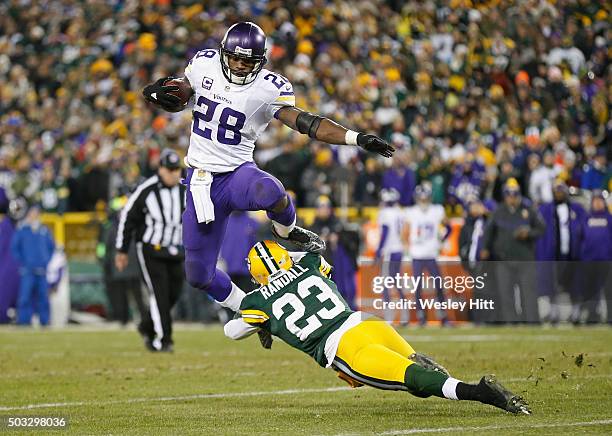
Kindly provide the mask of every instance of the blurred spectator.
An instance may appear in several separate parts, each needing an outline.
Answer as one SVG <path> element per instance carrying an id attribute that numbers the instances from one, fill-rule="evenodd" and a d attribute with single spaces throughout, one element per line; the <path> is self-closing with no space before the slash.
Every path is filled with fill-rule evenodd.
<path id="1" fill-rule="evenodd" d="M 357 206 L 363 207 L 368 206 L 376 206 L 379 202 L 379 194 L 382 182 L 382 174 L 381 174 L 378 162 L 375 158 L 369 157 L 365 162 L 363 171 L 361 171 L 357 177 L 354 192 L 354 198 Z"/>
<path id="2" fill-rule="evenodd" d="M 463 205 L 472 197 L 480 197 L 483 189 L 485 173 L 483 165 L 477 162 L 473 153 L 468 153 L 465 158 L 464 162 L 456 167 L 454 172 L 451 178 L 448 190 L 451 197 L 457 202 Z"/>
<path id="3" fill-rule="evenodd" d="M 15 170 L 15 174 L 11 188 L 13 195 L 17 197 L 23 197 L 28 201 L 35 201 L 35 197 L 40 187 L 40 172 L 33 168 L 31 158 L 26 154 L 19 157 L 16 163 Z"/>
<path id="4" fill-rule="evenodd" d="M 294 134 L 291 139 L 283 143 L 282 152 L 277 156 L 266 163 L 265 170 L 278 178 L 286 189 L 298 192 L 303 188 L 300 185 L 300 178 L 302 169 L 307 165 L 310 157 L 306 150 L 302 149 L 304 139 L 304 135 Z"/>
<path id="5" fill-rule="evenodd" d="M 518 174 L 513 164 L 510 160 L 503 160 L 499 165 L 499 167 L 494 184 L 492 196 L 493 200 L 498 203 L 503 201 L 503 187 L 510 178 L 517 178 Z"/>
<path id="6" fill-rule="evenodd" d="M 391 167 L 384 171 L 382 178 L 382 189 L 395 189 L 400 194 L 399 204 L 402 206 L 408 206 L 413 204 L 413 192 L 416 185 L 416 177 L 415 172 L 409 167 L 410 157 L 407 151 L 399 151 L 394 154 Z"/>
<path id="7" fill-rule="evenodd" d="M 578 282 L 576 261 L 580 259 L 580 248 L 582 241 L 585 212 L 580 204 L 570 201 L 568 187 L 563 181 L 556 181 L 553 187 L 553 193 L 554 201 L 541 204 L 538 209 L 546 225 L 545 231 L 536 242 L 536 257 L 538 269 L 538 287 L 541 295 L 548 297 L 551 308 L 546 320 L 554 324 L 558 323 L 560 314 L 557 299 L 561 291 L 569 292 L 573 306 L 579 305 L 580 292 L 583 286 Z"/>
<path id="8" fill-rule="evenodd" d="M 300 190 L 304 194 L 303 199 L 305 207 L 311 207 L 315 206 L 318 198 L 322 195 L 331 196 L 333 189 L 333 178 L 332 173 L 334 172 L 333 153 L 328 147 L 322 147 L 315 152 L 313 160 L 303 171 L 301 175 Z"/>
<path id="9" fill-rule="evenodd" d="M 459 240 L 459 254 L 465 269 L 471 273 L 476 271 L 478 264 L 481 259 L 480 254 L 482 246 L 485 225 L 490 212 L 484 204 L 476 197 L 469 201 L 467 211 L 465 222 L 461 229 Z"/>
<path id="10" fill-rule="evenodd" d="M 504 202 L 497 207 L 486 224 L 480 257 L 484 260 L 496 260 L 497 297 L 495 301 L 495 314 L 497 322 L 506 323 L 511 322 L 540 323 L 537 296 L 535 289 L 535 242 L 543 233 L 545 229 L 545 224 L 537 211 L 531 207 L 524 204 L 520 192 L 520 188 L 516 179 L 509 179 L 504 188 Z M 521 310 L 520 317 L 515 308 L 515 286 L 518 286 L 520 292 Z"/>
<path id="11" fill-rule="evenodd" d="M 56 175 L 55 169 L 51 161 L 46 161 L 43 167 L 41 185 L 36 196 L 43 212 L 63 214 L 67 210 L 68 206 L 69 189 L 68 188 L 65 180 L 60 176 Z"/>
<path id="12" fill-rule="evenodd" d="M 40 223 L 40 208 L 35 205 L 29 208 L 24 222 L 14 233 L 11 243 L 11 253 L 20 265 L 20 285 L 17 306 L 17 324 L 22 325 L 30 325 L 33 314 L 36 310 L 41 325 L 45 326 L 49 325 L 49 302 L 47 276 L 47 267 L 56 247 L 51 234 L 47 228 Z"/>
<path id="13" fill-rule="evenodd" d="M 124 326 L 130 321 L 130 294 L 136 306 L 140 319 L 148 312 L 143 299 L 142 287 L 135 244 L 130 244 L 128 251 L 128 264 L 121 272 L 116 268 L 114 260 L 116 253 L 115 243 L 117 235 L 117 229 L 119 222 L 119 213 L 127 201 L 126 196 L 116 198 L 111 201 L 107 219 L 101 224 L 96 252 L 97 257 L 102 265 L 105 288 L 109 303 L 109 309 L 108 319 L 119 322 Z"/>
<path id="14" fill-rule="evenodd" d="M 544 153 L 543 160 L 532 172 L 529 181 L 528 190 L 530 199 L 532 200 L 534 204 L 551 203 L 553 200 L 553 194 L 552 190 L 553 182 L 557 175 L 557 171 L 554 167 L 554 156 L 552 152 L 548 151 Z"/>
<path id="15" fill-rule="evenodd" d="M 260 224 L 245 211 L 235 211 L 230 216 L 225 238 L 221 250 L 221 258 L 225 261 L 226 272 L 234 283 L 247 292 L 254 288 L 248 268 L 245 260 L 248 256 L 249 251 L 257 241 L 257 234 Z"/>
<path id="16" fill-rule="evenodd" d="M 359 254 L 359 248 L 360 240 L 358 231 L 352 230 L 341 223 L 334 215 L 330 199 L 322 195 L 317 201 L 316 218 L 310 228 L 319 235 L 326 241 L 326 250 L 324 256 L 332 265 L 332 278 L 337 285 L 339 290 L 349 305 L 354 309 L 356 306 L 355 295 L 356 297 L 356 286 L 357 258 Z"/>
<path id="17" fill-rule="evenodd" d="M 597 189 L 608 189 L 608 182 L 611 176 L 610 170 L 607 164 L 607 150 L 602 147 L 597 150 L 596 154 L 590 162 L 585 167 L 581 182 L 581 188 L 590 190 Z"/>
<path id="18" fill-rule="evenodd" d="M 438 154 L 434 154 L 427 160 L 423 161 L 423 165 L 419 170 L 419 178 L 420 182 L 428 182 L 432 188 L 432 203 L 437 204 L 444 204 L 446 199 L 447 186 L 449 179 L 449 174 L 448 169 Z"/>
<path id="19" fill-rule="evenodd" d="M 10 202 L 8 213 L 0 222 L 0 282 L 3 286 L 0 286 L 0 324 L 5 324 L 10 322 L 8 311 L 16 306 L 20 284 L 20 279 L 19 264 L 12 253 L 11 247 L 11 243 L 19 222 L 25 215 L 27 211 L 27 206 L 26 201 L 22 198 L 17 198 Z"/>
<path id="20" fill-rule="evenodd" d="M 608 279 L 612 258 L 612 217 L 608 210 L 605 199 L 601 191 L 597 191 L 593 195 L 590 212 L 585 219 L 584 234 L 580 248 L 582 287 L 583 293 L 582 307 L 587 311 L 587 323 L 599 322 L 597 308 L 599 304 L 602 290 L 604 290 L 607 307 L 607 323 L 612 325 L 612 285 Z M 576 313 L 573 318 L 575 323 L 580 323 L 580 313 Z"/>
<path id="21" fill-rule="evenodd" d="M 486 283 L 494 283 L 494 268 L 489 268 L 487 262 L 481 262 L 480 254 L 482 247 L 485 226 L 491 210 L 486 206 L 477 198 L 473 198 L 468 202 L 467 215 L 459 236 L 459 254 L 463 268 L 473 277 L 479 276 L 486 277 Z M 471 319 L 476 323 L 495 321 L 490 310 L 471 310 Z M 475 286 L 472 290 L 472 298 L 477 299 L 491 300 L 493 296 L 489 285 L 481 288 Z M 492 210 L 495 205 L 487 204 Z"/>

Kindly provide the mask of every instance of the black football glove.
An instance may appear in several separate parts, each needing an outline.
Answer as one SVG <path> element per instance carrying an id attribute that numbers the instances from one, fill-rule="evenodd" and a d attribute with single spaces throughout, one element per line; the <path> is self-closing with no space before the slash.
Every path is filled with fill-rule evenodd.
<path id="1" fill-rule="evenodd" d="M 385 157 L 391 157 L 395 149 L 382 139 L 372 134 L 368 134 L 360 133 L 357 137 L 357 144 L 361 147 L 370 152 L 377 153 Z"/>
<path id="2" fill-rule="evenodd" d="M 173 112 L 180 108 L 180 98 L 169 93 L 170 92 L 178 91 L 179 87 L 175 85 L 164 85 L 165 82 L 175 77 L 166 77 L 158 80 L 155 83 L 147 85 L 142 92 L 146 100 L 161 107 L 166 110 Z"/>
<path id="3" fill-rule="evenodd" d="M 258 335 L 261 345 L 266 349 L 271 349 L 273 340 L 271 333 L 265 330 L 261 329 L 258 331 Z"/>

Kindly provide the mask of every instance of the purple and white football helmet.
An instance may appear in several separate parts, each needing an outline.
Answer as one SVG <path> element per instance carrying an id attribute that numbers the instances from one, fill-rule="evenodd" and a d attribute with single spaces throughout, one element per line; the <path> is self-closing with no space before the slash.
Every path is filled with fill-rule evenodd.
<path id="1" fill-rule="evenodd" d="M 220 49 L 222 70 L 227 80 L 231 83 L 241 85 L 245 85 L 254 81 L 266 62 L 266 36 L 262 29 L 253 22 L 240 22 L 231 26 L 226 32 L 220 45 Z M 229 64 L 229 56 L 241 58 L 254 64 L 252 70 L 247 73 L 243 73 L 231 70 Z"/>

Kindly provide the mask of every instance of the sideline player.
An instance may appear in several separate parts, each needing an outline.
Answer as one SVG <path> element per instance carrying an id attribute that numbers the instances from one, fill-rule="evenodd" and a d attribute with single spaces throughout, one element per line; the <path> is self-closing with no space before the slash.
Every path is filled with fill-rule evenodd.
<path id="1" fill-rule="evenodd" d="M 513 413 L 531 413 L 525 400 L 509 391 L 496 381 L 494 376 L 484 376 L 478 384 L 468 384 L 450 376 L 446 370 L 431 359 L 415 351 L 388 323 L 361 312 L 353 312 L 341 296 L 334 282 L 328 278 L 332 268 L 320 255 L 312 253 L 291 253 L 273 240 L 255 243 L 247 258 L 250 274 L 261 286 L 244 297 L 240 304 L 241 318 L 234 319 L 224 326 L 225 334 L 232 339 L 242 339 L 256 332 L 265 332 L 278 337 L 291 346 L 311 356 L 323 367 L 331 367 L 338 372 L 338 376 L 354 387 L 365 385 L 387 390 L 403 390 L 419 397 L 435 396 L 448 399 L 480 401 Z M 264 346 L 268 349 L 273 343 L 269 340 Z"/>
<path id="2" fill-rule="evenodd" d="M 440 242 L 446 239 L 450 235 L 450 230 L 443 206 L 431 204 L 432 192 L 430 185 L 424 184 L 415 187 L 415 195 L 416 205 L 409 207 L 406 211 L 406 226 L 405 231 L 409 236 L 409 251 L 413 264 L 413 277 L 423 277 L 418 283 L 415 295 L 417 311 L 417 318 L 420 325 L 425 325 L 427 321 L 425 312 L 421 305 L 421 300 L 422 283 L 425 279 L 423 273 L 427 272 L 434 283 L 436 289 L 438 302 L 444 301 L 444 296 L 442 288 L 442 277 L 436 259 L 440 251 Z M 445 311 L 441 310 L 440 318 L 443 326 L 448 325 L 448 319 Z M 445 227 L 445 234 L 440 238 L 440 226 Z"/>
<path id="3" fill-rule="evenodd" d="M 273 117 L 295 130 L 317 140 L 334 144 L 356 145 L 389 158 L 395 149 L 377 136 L 348 130 L 329 119 L 296 108 L 293 87 L 285 77 L 263 68 L 266 61 L 265 35 L 261 28 L 251 22 L 239 22 L 228 29 L 218 49 L 206 49 L 198 52 L 185 68 L 185 76 L 195 97 L 190 145 L 186 156 L 188 192 L 183 224 L 186 278 L 192 286 L 206 291 L 224 306 L 236 311 L 244 292 L 232 282 L 227 274 L 215 267 L 229 216 L 233 210 L 266 210 L 276 237 L 291 241 L 305 251 L 322 252 L 325 244 L 316 234 L 295 225 L 296 215 L 294 206 L 281 183 L 273 176 L 259 169 L 252 160 L 255 142 Z M 143 93 L 146 99 L 167 111 L 176 112 L 186 108 L 174 94 L 180 89 L 177 85 L 164 85 L 169 78 L 162 78 L 144 88 Z"/>
<path id="4" fill-rule="evenodd" d="M 402 230 L 405 218 L 405 214 L 399 204 L 400 196 L 399 192 L 393 188 L 382 189 L 380 194 L 381 204 L 378 215 L 378 221 L 381 231 L 381 235 L 379 244 L 376 254 L 376 259 L 382 261 L 382 276 L 387 276 L 394 277 L 401 272 L 401 265 L 403 254 Z M 402 310 L 400 316 L 400 322 L 403 326 L 408 324 L 409 319 L 407 310 Z M 385 309 L 384 319 L 389 322 L 394 322 L 393 310 Z M 383 297 L 386 302 L 390 301 L 389 289 L 385 287 L 383 291 Z M 401 287 L 397 287 L 396 290 L 402 300 L 405 298 L 403 291 Z"/>

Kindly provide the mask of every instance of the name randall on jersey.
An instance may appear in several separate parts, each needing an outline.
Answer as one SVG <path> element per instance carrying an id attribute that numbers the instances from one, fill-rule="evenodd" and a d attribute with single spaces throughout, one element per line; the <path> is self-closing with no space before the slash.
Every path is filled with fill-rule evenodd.
<path id="1" fill-rule="evenodd" d="M 377 310 L 414 310 L 418 308 L 424 310 L 428 309 L 441 310 L 455 310 L 464 311 L 468 306 L 468 301 L 461 301 L 450 298 L 443 301 L 439 301 L 434 298 L 429 299 L 422 299 L 416 300 L 402 299 L 395 301 L 385 301 L 382 299 L 373 299 L 373 308 Z M 494 310 L 494 300 L 478 299 L 469 299 L 469 310 Z"/>
<path id="2" fill-rule="evenodd" d="M 262 286 L 259 290 L 265 299 L 267 299 L 282 288 L 295 280 L 308 271 L 308 269 L 296 264 L 288 270 L 281 270 L 269 276 L 270 284 Z"/>

